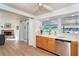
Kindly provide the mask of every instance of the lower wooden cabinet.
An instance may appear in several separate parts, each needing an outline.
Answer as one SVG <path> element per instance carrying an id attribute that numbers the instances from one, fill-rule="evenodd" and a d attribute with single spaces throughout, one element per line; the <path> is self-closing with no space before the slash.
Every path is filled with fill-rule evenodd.
<path id="1" fill-rule="evenodd" d="M 49 40 L 45 37 L 42 37 L 42 41 L 41 44 L 43 45 L 40 47 L 46 50 L 47 50 L 48 43 L 47 45 L 48 41 Z"/>
<path id="2" fill-rule="evenodd" d="M 40 36 L 36 36 L 36 46 L 41 47 L 42 47 L 42 38 Z"/>
<path id="3" fill-rule="evenodd" d="M 48 38 L 48 51 L 55 53 L 56 45 L 56 41 L 53 37 L 53 40 L 52 38 Z"/>
<path id="4" fill-rule="evenodd" d="M 36 44 L 37 42 L 36 46 L 49 51 L 51 52 L 55 52 L 55 46 L 56 42 L 55 44 L 55 39 L 46 37 L 38 36 L 36 38 Z"/>
<path id="5" fill-rule="evenodd" d="M 56 47 L 57 46 L 57 44 L 60 44 L 61 46 L 59 46 L 62 49 L 63 46 L 60 43 L 57 43 L 57 42 L 55 38 L 48 38 L 48 37 L 43 37 L 43 36 L 36 36 L 36 46 L 41 48 L 54 53 L 56 53 L 56 50 L 60 51 L 59 48 Z M 78 42 L 75 41 L 73 41 L 70 43 L 71 46 L 70 46 L 71 48 L 70 48 L 71 50 L 70 50 L 71 51 L 71 56 L 77 56 L 78 55 Z M 62 53 L 62 52 L 59 52 Z M 61 51 L 63 51 L 61 50 Z M 62 47 L 61 46 L 62 46 Z"/>
<path id="6" fill-rule="evenodd" d="M 78 56 L 78 42 L 76 41 L 72 41 L 71 44 L 71 56 Z"/>

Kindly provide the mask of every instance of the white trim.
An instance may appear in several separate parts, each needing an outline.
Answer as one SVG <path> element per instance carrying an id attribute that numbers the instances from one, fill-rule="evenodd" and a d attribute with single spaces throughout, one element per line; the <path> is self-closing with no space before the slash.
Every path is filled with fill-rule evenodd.
<path id="1" fill-rule="evenodd" d="M 69 6 L 58 10 L 54 11 L 41 15 L 37 16 L 36 19 L 40 19 L 50 17 L 62 15 L 75 12 L 79 12 L 79 7 L 78 9 L 79 5 L 79 4 L 76 4 Z"/>
<path id="2" fill-rule="evenodd" d="M 16 9 L 3 4 L 0 4 L 0 9 L 4 10 L 15 13 L 20 15 L 29 17 L 34 18 L 35 16 L 31 14 L 21 11 Z"/>

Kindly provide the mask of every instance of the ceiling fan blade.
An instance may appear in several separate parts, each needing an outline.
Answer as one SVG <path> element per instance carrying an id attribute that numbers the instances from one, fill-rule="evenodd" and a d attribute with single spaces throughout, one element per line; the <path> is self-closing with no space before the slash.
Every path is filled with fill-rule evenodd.
<path id="1" fill-rule="evenodd" d="M 39 12 L 40 8 L 40 6 L 36 7 L 36 8 L 33 12 L 34 14 Z"/>
<path id="2" fill-rule="evenodd" d="M 42 6 L 49 11 L 52 11 L 53 10 L 50 6 L 43 4 Z"/>

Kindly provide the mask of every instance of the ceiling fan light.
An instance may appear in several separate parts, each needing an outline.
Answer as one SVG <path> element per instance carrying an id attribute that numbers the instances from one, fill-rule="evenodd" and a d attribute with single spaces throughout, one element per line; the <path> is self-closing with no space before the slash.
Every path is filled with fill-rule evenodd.
<path id="1" fill-rule="evenodd" d="M 42 6 L 42 3 L 39 3 L 39 6 Z"/>

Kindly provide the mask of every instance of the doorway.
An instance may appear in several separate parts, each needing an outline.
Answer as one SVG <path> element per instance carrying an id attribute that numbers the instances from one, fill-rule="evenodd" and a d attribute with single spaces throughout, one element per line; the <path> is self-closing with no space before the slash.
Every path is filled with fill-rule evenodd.
<path id="1" fill-rule="evenodd" d="M 20 34 L 19 32 L 20 36 L 20 41 L 23 41 L 27 43 L 28 46 L 29 39 L 28 41 L 29 37 L 28 39 L 29 31 L 29 22 L 27 21 L 21 21 L 20 26 Z"/>

